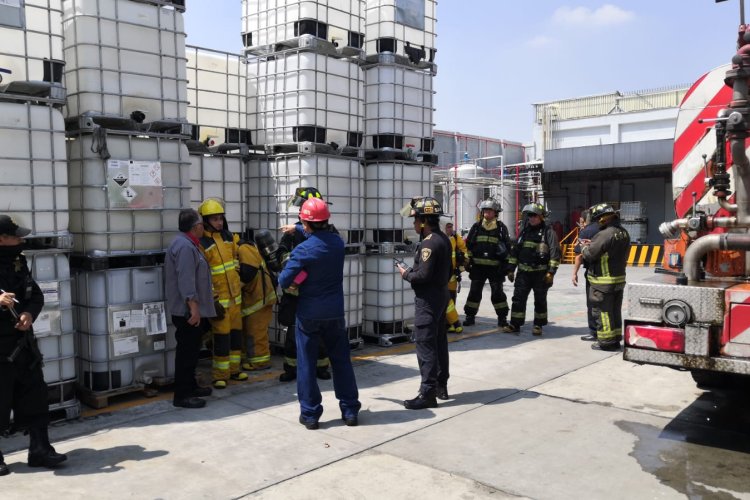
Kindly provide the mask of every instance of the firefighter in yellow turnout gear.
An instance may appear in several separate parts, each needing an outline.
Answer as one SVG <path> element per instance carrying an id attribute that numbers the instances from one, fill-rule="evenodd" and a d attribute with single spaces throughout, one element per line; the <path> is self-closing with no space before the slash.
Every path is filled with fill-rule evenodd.
<path id="1" fill-rule="evenodd" d="M 230 232 L 227 226 L 224 207 L 221 201 L 208 197 L 200 206 L 198 212 L 203 218 L 205 230 L 204 236 L 199 241 L 211 271 L 213 289 L 218 313 L 216 317 L 210 319 L 213 347 L 212 375 L 214 387 L 218 389 L 226 388 L 229 379 L 245 380 L 249 377 L 240 370 L 242 343 L 242 326 L 241 311 L 242 291 L 239 273 L 238 250 L 239 238 Z"/>
<path id="2" fill-rule="evenodd" d="M 273 317 L 273 306 L 277 301 L 274 279 L 253 240 L 252 230 L 246 229 L 240 242 L 238 251 L 240 267 L 240 279 L 243 284 L 242 291 L 242 306 L 241 311 L 245 343 L 244 358 L 241 366 L 243 370 L 252 371 L 270 368 L 271 362 L 268 329 Z"/>
<path id="3" fill-rule="evenodd" d="M 462 237 L 455 233 L 453 224 L 449 222 L 445 226 L 445 233 L 449 238 L 452 250 L 451 257 L 452 264 L 451 275 L 448 285 L 450 298 L 446 312 L 446 320 L 448 324 L 448 333 L 462 333 L 463 327 L 459 319 L 459 315 L 455 305 L 461 279 L 462 266 L 464 265 L 467 252 L 466 245 Z"/>

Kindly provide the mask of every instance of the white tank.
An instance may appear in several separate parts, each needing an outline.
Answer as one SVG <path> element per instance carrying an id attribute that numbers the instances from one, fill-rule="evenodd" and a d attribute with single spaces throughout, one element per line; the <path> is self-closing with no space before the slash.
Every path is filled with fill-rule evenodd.
<path id="1" fill-rule="evenodd" d="M 499 219 L 505 224 L 508 229 L 511 240 L 517 238 L 516 213 L 516 192 L 513 188 L 505 187 L 502 191 L 498 190 L 494 195 L 499 202 L 500 200 L 503 211 L 499 215 Z"/>
<path id="2" fill-rule="evenodd" d="M 423 140 L 431 140 L 433 135 L 433 76 L 431 72 L 398 65 L 381 63 L 367 68 L 365 72 L 365 148 L 370 149 L 377 149 L 372 137 L 383 134 L 395 134 L 403 137 L 403 142 L 398 149 L 421 151 Z"/>
<path id="3" fill-rule="evenodd" d="M 246 88 L 246 64 L 242 55 L 203 49 L 187 46 L 187 69 L 188 123 L 200 125 L 201 129 L 199 140 L 205 140 L 211 133 L 211 128 L 215 128 L 220 134 L 220 142 L 224 142 L 224 128 L 244 129 L 246 125 L 246 107 L 247 103 Z"/>
<path id="4" fill-rule="evenodd" d="M 199 207 L 202 201 L 209 197 L 218 198 L 224 201 L 225 213 L 229 230 L 235 232 L 242 232 L 244 228 L 244 192 L 243 174 L 245 167 L 244 160 L 241 156 L 218 155 L 206 155 L 202 154 L 190 154 L 191 165 L 190 170 L 191 187 L 190 196 L 192 207 Z"/>
<path id="5" fill-rule="evenodd" d="M 258 57 L 248 61 L 248 77 L 256 95 L 250 95 L 255 102 L 248 105 L 248 129 L 254 131 L 252 138 L 254 144 L 276 144 L 297 142 L 336 143 L 341 146 L 359 147 L 358 140 L 364 130 L 364 70 L 354 61 L 296 49 L 277 53 L 272 57 Z"/>
<path id="6" fill-rule="evenodd" d="M 454 227 L 460 234 L 465 235 L 471 227 L 478 219 L 478 205 L 484 198 L 484 187 L 458 182 L 452 186 L 454 190 L 446 194 L 446 212 L 453 215 Z M 482 177 L 483 169 L 477 165 L 469 163 L 459 164 L 456 170 L 452 169 L 448 172 L 451 178 L 455 176 L 459 179 L 469 179 Z"/>
<path id="7" fill-rule="evenodd" d="M 172 139 L 108 133 L 103 143 L 101 138 L 85 131 L 68 140 L 68 149 L 70 184 L 70 230 L 74 235 L 74 251 L 92 255 L 109 255 L 133 252 L 157 252 L 166 248 L 177 231 L 179 210 L 190 206 L 190 183 L 189 154 L 184 142 Z M 103 146 L 109 151 L 110 159 L 104 160 L 96 150 L 104 151 Z"/>
<path id="8" fill-rule="evenodd" d="M 147 122 L 163 119 L 185 119 L 187 115 L 187 89 L 184 14 L 173 7 L 154 5 L 143 2 L 108 0 L 64 0 L 63 7 L 65 82 L 68 90 L 67 117 L 73 117 L 89 112 L 127 117 L 134 111 L 145 112 Z"/>
<path id="9" fill-rule="evenodd" d="M 303 34 L 310 34 L 337 43 L 339 47 L 350 46 L 361 48 L 362 35 L 364 34 L 364 0 L 242 0 L 242 33 L 245 47 L 263 46 L 291 40 Z M 326 26 L 322 32 L 319 25 L 315 26 L 312 22 L 324 23 Z M 359 36 L 351 39 L 350 32 Z M 300 26 L 300 20 L 307 21 Z"/>
<path id="10" fill-rule="evenodd" d="M 409 283 L 402 279 L 394 264 L 394 256 L 403 259 L 410 265 L 413 260 L 413 254 L 383 254 L 369 255 L 365 256 L 364 291 L 364 308 L 365 332 L 372 335 L 391 334 L 401 334 L 406 323 L 413 324 L 414 314 L 414 295 Z"/>
<path id="11" fill-rule="evenodd" d="M 0 38 L 2 45 L 0 52 L 0 68 L 12 72 L 0 74 L 3 85 L 13 81 L 27 81 L 31 80 L 61 82 L 63 51 L 62 0 L 27 0 L 23 2 L 16 0 L 0 2 L 3 12 L 3 22 L 0 26 Z"/>
<path id="12" fill-rule="evenodd" d="M 366 30 L 365 34 L 365 51 L 367 56 L 383 52 L 384 47 L 382 41 L 379 48 L 378 39 L 389 38 L 396 40 L 396 51 L 388 50 L 400 56 L 409 56 L 406 49 L 407 43 L 415 48 L 425 49 L 425 60 L 434 59 L 434 53 L 436 37 L 436 0 L 367 0 L 365 15 Z"/>
<path id="13" fill-rule="evenodd" d="M 271 173 L 271 169 L 268 159 L 250 159 L 246 165 L 246 210 L 245 221 L 247 225 L 253 228 L 274 230 L 280 227 L 281 218 L 277 207 L 286 203 L 288 199 L 281 199 L 281 195 L 277 195 L 276 185 Z"/>
<path id="14" fill-rule="evenodd" d="M 347 330 L 362 326 L 364 319 L 363 299 L 364 297 L 364 256 L 359 254 L 354 254 L 345 256 L 344 269 L 344 280 L 343 284 L 344 296 L 344 306 Z"/>
<path id="15" fill-rule="evenodd" d="M 25 103 L 0 102 L 0 188 L 0 211 L 17 216 L 19 224 L 31 228 L 33 236 L 60 235 L 68 231 L 69 218 L 68 209 L 68 176 L 65 146 L 65 130 L 63 117 L 60 111 L 52 107 Z"/>
<path id="16" fill-rule="evenodd" d="M 369 243 L 379 243 L 385 241 L 402 242 L 404 233 L 394 233 L 395 238 L 389 239 L 381 231 L 404 230 L 409 234 L 413 233 L 412 219 L 404 218 L 399 212 L 414 196 L 432 195 L 432 170 L 430 166 L 421 163 L 405 162 L 378 162 L 368 162 L 365 168 L 365 224 L 366 232 L 365 241 Z"/>

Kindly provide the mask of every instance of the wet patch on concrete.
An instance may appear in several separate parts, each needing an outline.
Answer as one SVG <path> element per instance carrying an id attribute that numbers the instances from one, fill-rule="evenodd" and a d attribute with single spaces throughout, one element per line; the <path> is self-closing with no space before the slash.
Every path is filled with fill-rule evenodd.
<path id="1" fill-rule="evenodd" d="M 662 429 L 641 423 L 626 421 L 615 422 L 618 428 L 637 437 L 630 456 L 634 457 L 644 471 L 653 475 L 662 483 L 691 499 L 724 499 L 747 498 L 750 490 L 750 428 L 747 424 L 749 416 L 745 395 L 737 394 L 732 395 L 705 393 Z"/>

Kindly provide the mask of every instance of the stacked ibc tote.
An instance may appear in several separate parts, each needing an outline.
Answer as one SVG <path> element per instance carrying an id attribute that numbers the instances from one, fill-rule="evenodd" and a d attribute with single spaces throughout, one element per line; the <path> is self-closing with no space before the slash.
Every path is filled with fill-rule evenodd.
<path id="1" fill-rule="evenodd" d="M 65 80 L 68 90 L 66 110 L 67 152 L 69 171 L 70 230 L 74 238 L 71 266 L 74 270 L 73 300 L 77 338 L 79 397 L 92 407 L 106 406 L 109 396 L 142 389 L 147 385 L 170 382 L 174 373 L 174 333 L 166 317 L 162 262 L 165 250 L 176 231 L 179 210 L 190 205 L 190 159 L 183 139 L 188 138 L 185 36 L 183 21 L 184 1 L 86 0 L 62 0 L 62 23 L 64 40 Z"/>
<path id="2" fill-rule="evenodd" d="M 409 339 L 414 318 L 413 294 L 408 283 L 402 279 L 394 267 L 394 259 L 411 260 L 419 237 L 414 231 L 410 221 L 403 218 L 398 212 L 413 196 L 432 195 L 432 168 L 438 158 L 433 152 L 433 78 L 436 72 L 435 55 L 436 0 L 368 0 L 366 12 L 365 117 L 365 136 L 366 156 L 365 181 L 366 203 L 365 240 L 367 247 L 365 270 L 365 334 L 384 346 Z"/>
<path id="3" fill-rule="evenodd" d="M 28 227 L 33 231 L 27 238 L 28 250 L 24 251 L 33 276 L 44 293 L 45 306 L 33 326 L 44 359 L 43 374 L 49 388 L 48 399 L 53 418 L 73 418 L 79 415 L 80 406 L 75 393 L 75 332 L 73 321 L 69 259 L 71 241 L 68 229 L 68 178 L 65 148 L 65 129 L 61 108 L 65 101 L 65 89 L 62 84 L 62 49 L 61 0 L 28 0 L 24 2 L 0 2 L 0 99 L 0 199 L 3 203 L 2 213 L 10 213 L 20 225 Z"/>
<path id="4" fill-rule="evenodd" d="M 364 31 L 364 0 L 293 1 L 289 0 L 243 0 L 243 38 L 247 60 L 248 129 L 253 147 L 262 149 L 267 157 L 249 161 L 247 172 L 247 221 L 254 229 L 269 229 L 273 232 L 282 225 L 298 221 L 299 208 L 288 204 L 298 187 L 316 187 L 330 205 L 331 219 L 346 243 L 347 252 L 344 271 L 345 314 L 351 345 L 360 346 L 363 321 L 364 168 L 362 162 L 364 126 L 364 75 L 362 71 Z M 284 330 L 276 324 L 273 343 L 284 343 Z"/>

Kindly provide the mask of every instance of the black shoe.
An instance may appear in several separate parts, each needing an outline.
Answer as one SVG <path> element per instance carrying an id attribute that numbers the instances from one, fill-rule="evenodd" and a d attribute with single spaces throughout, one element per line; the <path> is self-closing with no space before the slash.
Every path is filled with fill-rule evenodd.
<path id="1" fill-rule="evenodd" d="M 508 326 L 508 323 L 506 319 L 504 318 L 498 318 L 498 327 L 502 328 L 503 327 Z"/>
<path id="2" fill-rule="evenodd" d="M 212 393 L 212 388 L 210 387 L 196 387 L 191 393 L 192 398 L 193 397 L 206 397 L 211 395 Z"/>
<path id="3" fill-rule="evenodd" d="M 597 336 L 595 334 L 589 333 L 589 334 L 581 336 L 580 339 L 583 341 L 595 341 L 597 340 Z"/>
<path id="4" fill-rule="evenodd" d="M 404 401 L 404 405 L 406 409 L 415 410 L 425 409 L 430 408 L 436 408 L 438 405 L 435 397 L 426 397 L 419 393 L 414 399 Z"/>
<path id="5" fill-rule="evenodd" d="M 438 386 L 436 390 L 436 398 L 442 400 L 448 400 L 449 398 L 447 387 L 442 386 Z"/>
<path id="6" fill-rule="evenodd" d="M 316 420 L 305 420 L 303 416 L 301 414 L 299 418 L 299 423 L 303 425 L 309 430 L 315 430 L 319 429 L 319 422 Z"/>
<path id="7" fill-rule="evenodd" d="M 294 372 L 288 371 L 284 371 L 279 377 L 279 381 L 282 382 L 288 382 L 292 381 L 296 379 L 296 371 Z"/>
<path id="8" fill-rule="evenodd" d="M 206 406 L 206 401 L 198 397 L 190 397 L 179 400 L 172 401 L 175 407 L 190 408 L 202 408 Z"/>
<path id="9" fill-rule="evenodd" d="M 606 344 L 598 342 L 591 344 L 591 349 L 595 350 L 604 351 L 619 351 L 621 347 L 619 342 Z"/>
<path id="10" fill-rule="evenodd" d="M 355 416 L 345 417 L 341 417 L 344 422 L 346 426 L 358 426 L 358 418 L 355 414 Z"/>
<path id="11" fill-rule="evenodd" d="M 330 372 L 327 367 L 325 368 L 317 368 L 316 374 L 318 379 L 325 380 L 330 380 L 332 377 Z"/>
<path id="12" fill-rule="evenodd" d="M 27 463 L 29 467 L 39 467 L 52 468 L 67 460 L 67 456 L 64 454 L 59 454 L 50 446 L 47 452 L 42 454 L 29 454 L 28 457 Z"/>
<path id="13" fill-rule="evenodd" d="M 475 323 L 475 318 L 474 316 L 466 315 L 466 316 L 463 322 L 463 326 L 473 326 Z"/>
<path id="14" fill-rule="evenodd" d="M 10 472 L 9 468 L 4 461 L 0 460 L 0 476 L 4 476 L 9 474 Z"/>

